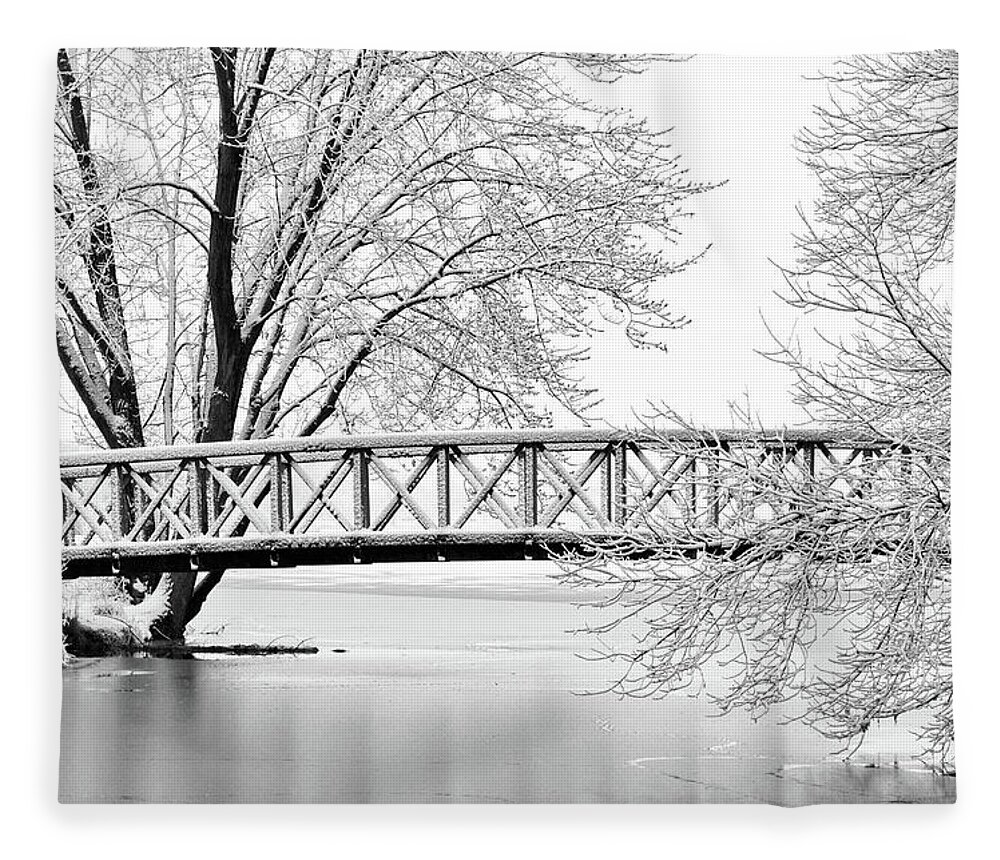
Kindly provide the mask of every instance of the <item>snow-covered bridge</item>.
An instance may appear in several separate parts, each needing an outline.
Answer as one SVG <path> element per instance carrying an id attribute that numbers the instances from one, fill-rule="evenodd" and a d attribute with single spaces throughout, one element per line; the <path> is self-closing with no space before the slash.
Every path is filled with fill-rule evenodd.
<path id="1" fill-rule="evenodd" d="M 824 469 L 832 481 L 850 481 L 887 448 L 884 441 L 840 438 L 829 432 L 697 433 L 629 433 L 602 431 L 529 430 L 287 439 L 150 448 L 99 450 L 61 457 L 63 577 L 232 568 L 413 561 L 544 559 L 594 538 L 627 535 L 654 518 L 668 517 L 685 524 L 691 534 L 706 533 L 740 513 L 738 460 L 745 466 L 749 452 L 761 462 L 774 458 L 793 474 L 816 476 Z"/>

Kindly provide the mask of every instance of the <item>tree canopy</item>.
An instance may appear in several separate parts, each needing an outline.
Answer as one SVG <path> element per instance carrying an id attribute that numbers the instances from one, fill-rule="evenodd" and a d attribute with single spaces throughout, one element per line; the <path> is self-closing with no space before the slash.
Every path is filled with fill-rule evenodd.
<path id="1" fill-rule="evenodd" d="M 100 442 L 111 446 L 305 434 L 334 429 L 545 424 L 547 403 L 583 410 L 594 394 L 578 380 L 576 362 L 587 354 L 586 334 L 606 316 L 622 321 L 633 343 L 662 344 L 662 332 L 684 322 L 665 303 L 662 278 L 690 263 L 671 248 L 691 195 L 707 187 L 689 179 L 663 134 L 624 114 L 594 106 L 576 94 L 574 78 L 636 74 L 643 62 L 607 56 L 425 52 L 243 50 L 219 48 L 60 53 L 56 148 L 58 346 L 62 365 Z"/>

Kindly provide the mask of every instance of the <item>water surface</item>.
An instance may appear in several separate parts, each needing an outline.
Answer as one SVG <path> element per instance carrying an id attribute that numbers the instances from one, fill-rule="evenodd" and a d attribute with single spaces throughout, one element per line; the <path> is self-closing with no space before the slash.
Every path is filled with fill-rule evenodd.
<path id="1" fill-rule="evenodd" d="M 589 694 L 608 686 L 614 667 L 578 657 L 590 641 L 564 632 L 594 618 L 594 611 L 575 607 L 543 577 L 533 586 L 490 600 L 482 583 L 445 583 L 418 596 L 350 583 L 335 588 L 328 579 L 294 581 L 234 574 L 213 596 L 194 632 L 201 641 L 290 642 L 308 638 L 322 650 L 318 656 L 179 660 L 124 658 L 83 661 L 65 670 L 60 795 L 63 802 L 675 802 L 866 803 L 875 802 L 951 802 L 955 780 L 930 774 L 911 759 L 914 748 L 903 727 L 886 727 L 873 736 L 855 764 L 830 756 L 834 748 L 805 727 L 781 725 L 779 713 L 755 723 L 742 713 L 714 719 L 706 702 L 681 695 L 650 701 Z"/>

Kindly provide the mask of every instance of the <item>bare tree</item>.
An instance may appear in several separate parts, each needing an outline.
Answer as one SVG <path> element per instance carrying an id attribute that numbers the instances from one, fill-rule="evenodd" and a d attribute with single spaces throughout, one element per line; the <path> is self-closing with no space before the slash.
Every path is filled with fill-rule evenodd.
<path id="1" fill-rule="evenodd" d="M 781 341 L 771 355 L 795 372 L 797 402 L 842 441 L 843 455 L 811 446 L 781 441 L 732 443 L 708 438 L 701 454 L 714 468 L 669 475 L 674 498 L 713 494 L 717 514 L 707 521 L 654 506 L 626 539 L 594 546 L 591 553 L 566 563 L 566 577 L 574 583 L 614 585 L 613 617 L 599 632 L 629 629 L 633 644 L 606 649 L 625 666 L 616 690 L 633 695 L 665 694 L 699 684 L 707 668 L 724 664 L 727 683 L 711 692 L 722 711 L 745 707 L 755 714 L 789 700 L 803 701 L 802 718 L 850 748 L 875 722 L 914 713 L 929 761 L 950 770 L 953 744 L 950 614 L 950 291 L 957 127 L 957 56 L 949 51 L 846 59 L 828 76 L 833 104 L 817 109 L 815 126 L 801 133 L 797 146 L 821 184 L 813 217 L 804 217 L 797 266 L 782 269 L 786 300 L 818 321 L 811 344 Z M 664 433 L 662 446 L 672 462 L 692 452 Z"/>
<path id="2" fill-rule="evenodd" d="M 606 79 L 640 72 L 644 61 L 610 56 L 420 52 L 209 49 L 59 52 L 56 125 L 57 349 L 75 396 L 66 401 L 82 440 L 111 447 L 313 434 L 325 430 L 545 424 L 548 400 L 580 413 L 594 400 L 573 369 L 588 350 L 586 336 L 608 316 L 623 318 L 632 343 L 660 346 L 662 332 L 684 324 L 664 303 L 662 278 L 694 262 L 673 250 L 687 199 L 708 187 L 688 179 L 663 135 L 626 115 L 596 107 L 576 95 L 575 77 Z M 222 574 L 214 570 L 196 581 L 195 574 L 154 576 L 132 587 L 133 599 L 151 606 L 153 636 L 179 637 Z"/>

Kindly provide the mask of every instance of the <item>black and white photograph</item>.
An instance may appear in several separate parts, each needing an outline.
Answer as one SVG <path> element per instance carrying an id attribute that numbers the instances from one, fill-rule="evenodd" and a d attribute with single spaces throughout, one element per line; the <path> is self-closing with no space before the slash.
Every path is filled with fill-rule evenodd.
<path id="1" fill-rule="evenodd" d="M 951 623 L 951 415 L 953 254 L 958 127 L 958 52 L 948 49 L 813 56 L 304 48 L 74 48 L 52 56 L 55 339 L 59 376 L 63 691 L 57 799 L 64 804 L 952 804 L 957 797 Z"/>

